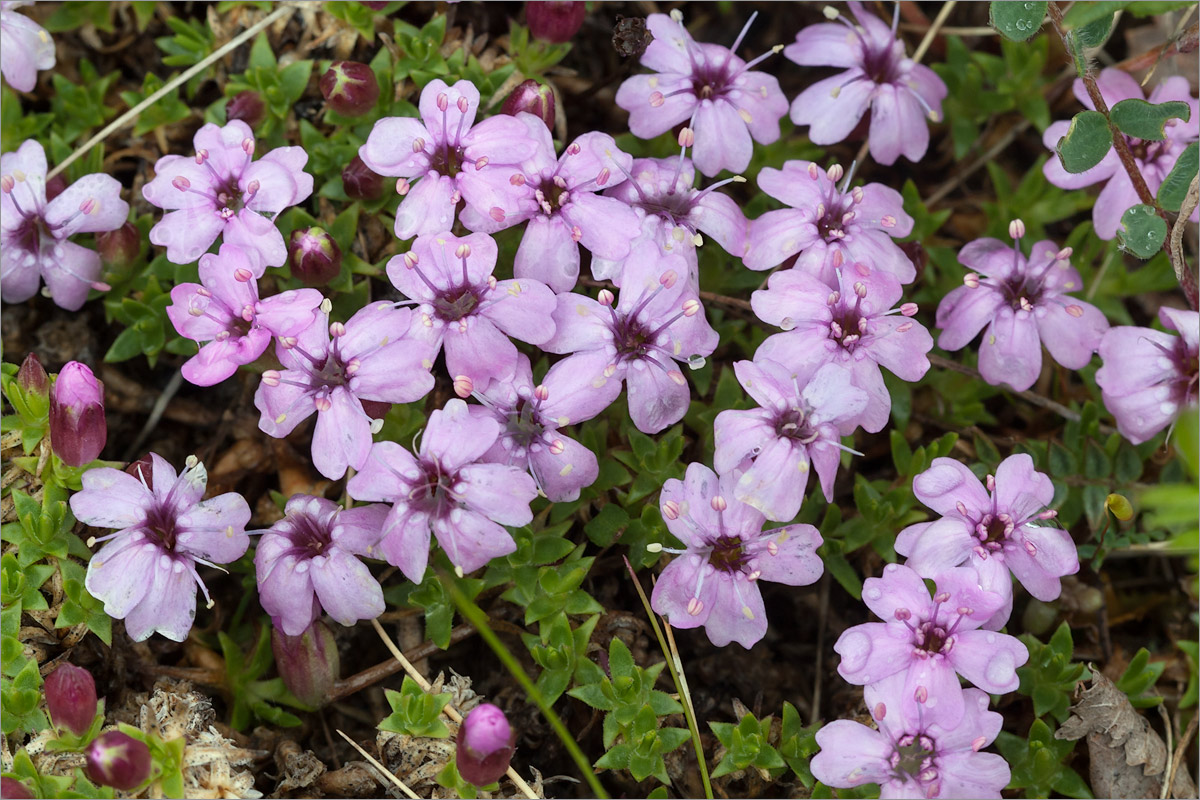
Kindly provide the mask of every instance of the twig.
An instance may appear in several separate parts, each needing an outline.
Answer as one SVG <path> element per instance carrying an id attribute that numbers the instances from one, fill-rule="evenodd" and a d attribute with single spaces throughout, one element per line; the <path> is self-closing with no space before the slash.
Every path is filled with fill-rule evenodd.
<path id="1" fill-rule="evenodd" d="M 914 63 L 920 63 L 923 57 L 928 50 L 942 25 L 956 4 L 957 0 L 948 0 L 943 5 L 914 53 L 912 59 Z"/>
<path id="2" fill-rule="evenodd" d="M 1157 708 L 1164 725 L 1164 731 L 1166 740 L 1167 764 L 1171 764 L 1174 760 L 1173 737 L 1173 729 L 1170 718 L 1161 702 L 1160 702 Z M 1164 775 L 1164 780 L 1160 796 L 1160 800 L 1165 800 L 1168 796 L 1170 788 L 1170 772 Z"/>
<path id="3" fill-rule="evenodd" d="M 1200 174 L 1193 178 L 1169 237 L 1169 249 L 1170 259 L 1178 280 L 1192 309 L 1200 308 L 1200 290 L 1198 290 L 1196 273 L 1188 266 L 1183 250 L 1183 238 L 1189 223 L 1190 216 L 1200 203 Z"/>
<path id="4" fill-rule="evenodd" d="M 394 659 L 389 659 L 334 684 L 329 701 L 335 702 L 358 692 L 402 670 L 402 663 Z M 440 649 L 430 641 L 411 649 L 407 659 L 411 662 L 420 662 Z M 455 644 L 475 634 L 475 628 L 466 624 L 455 627 L 451 632 L 450 643 Z"/>
<path id="5" fill-rule="evenodd" d="M 404 794 L 412 800 L 421 800 L 419 796 L 402 781 L 381 763 L 369 754 L 346 734 L 338 728 L 337 733 L 345 740 L 389 781 L 396 785 Z"/>
<path id="6" fill-rule="evenodd" d="M 288 14 L 294 13 L 295 9 L 289 2 L 277 9 L 272 13 L 231 40 L 219 49 L 164 85 L 157 91 L 119 117 L 74 151 L 69 156 L 47 173 L 47 180 L 59 174 L 68 166 L 116 131 L 135 120 L 141 113 L 167 94 L 193 77 L 271 24 Z"/>
<path id="7" fill-rule="evenodd" d="M 170 402 L 181 387 L 183 379 L 181 370 L 177 370 L 156 400 L 146 421 L 139 433 L 125 454 L 124 461 L 130 461 L 137 457 L 139 448 L 146 440 L 160 421 L 166 409 Z"/>
<path id="8" fill-rule="evenodd" d="M 927 207 L 933 207 L 959 186 L 974 173 L 991 161 L 1011 144 L 1013 140 L 1031 126 L 1032 122 L 1024 118 L 1022 121 L 1012 126 L 991 148 L 965 169 L 958 170 L 955 176 L 937 189 L 924 201 Z"/>
<path id="9" fill-rule="evenodd" d="M 408 675 L 427 693 L 431 693 L 433 687 L 420 672 L 416 670 L 384 630 L 377 619 L 371 619 L 372 624 L 385 645 L 393 655 L 401 664 Z M 529 800 L 536 800 L 537 795 L 510 765 L 506 774 Z M 441 711 L 453 721 L 461 725 L 464 718 L 452 703 L 447 703 Z"/>
<path id="10" fill-rule="evenodd" d="M 1191 720 L 1183 735 L 1177 744 L 1174 756 L 1172 760 L 1170 770 L 1166 777 L 1166 785 L 1168 788 L 1173 786 L 1175 776 L 1190 745 L 1191 741 L 1197 730 L 1198 720 L 1200 720 L 1200 715 L 1193 715 Z"/>

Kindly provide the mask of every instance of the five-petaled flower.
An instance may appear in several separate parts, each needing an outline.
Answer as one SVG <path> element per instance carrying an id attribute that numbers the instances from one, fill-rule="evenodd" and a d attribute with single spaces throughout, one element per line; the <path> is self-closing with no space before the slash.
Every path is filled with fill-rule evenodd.
<path id="1" fill-rule="evenodd" d="M 1046 603 L 1057 598 L 1061 590 L 1059 578 L 1079 571 L 1077 550 L 1069 533 L 1054 526 L 1055 510 L 1049 508 L 1055 488 L 1047 476 L 1036 471 L 1031 457 L 1025 454 L 1013 454 L 1000 463 L 994 476 L 988 475 L 985 486 L 960 462 L 947 458 L 935 458 L 930 468 L 913 478 L 913 492 L 920 501 L 942 516 L 940 520 L 908 526 L 896 537 L 895 550 L 907 558 L 906 565 L 925 578 L 933 578 L 946 569 L 965 565 L 976 569 L 982 586 L 1001 595 L 1006 601 L 983 627 L 999 630 L 1007 622 L 1012 605 L 1011 573 L 1036 598 Z"/>
<path id="2" fill-rule="evenodd" d="M 816 550 L 823 540 L 813 525 L 800 524 L 763 531 L 764 516 L 754 508 L 736 499 L 734 488 L 738 477 L 736 471 L 719 477 L 702 464 L 689 464 L 684 481 L 672 479 L 665 482 L 660 497 L 660 509 L 669 531 L 685 545 L 686 551 L 665 550 L 679 554 L 658 577 L 651 599 L 652 609 L 668 618 L 676 629 L 704 626 L 711 643 L 721 647 L 734 640 L 749 650 L 768 630 L 765 609 L 757 581 L 763 580 L 795 586 L 814 584 L 824 569 Z"/>
<path id="3" fill-rule="evenodd" d="M 43 279 L 51 297 L 58 306 L 70 311 L 78 310 L 86 300 L 89 289 L 106 291 L 110 288 L 99 280 L 102 268 L 100 256 L 94 251 L 69 241 L 69 237 L 77 233 L 110 231 L 122 227 L 130 207 L 120 196 L 121 184 L 112 176 L 97 174 L 84 176 L 47 202 L 46 185 L 47 162 L 42 144 L 28 139 L 14 152 L 0 155 L 0 287 L 5 303 L 23 302 L 34 295 Z"/>
<path id="4" fill-rule="evenodd" d="M 300 636 L 319 617 L 321 608 L 342 625 L 349 626 L 360 620 L 374 619 L 385 611 L 382 588 L 366 566 L 355 556 L 371 554 L 388 508 L 379 504 L 365 505 L 343 510 L 329 500 L 297 493 L 287 502 L 284 517 L 263 533 L 255 551 L 255 567 L 261 605 L 287 636 Z"/>
<path id="5" fill-rule="evenodd" d="M 1080 369 L 1090 361 L 1109 325 L 1103 313 L 1092 304 L 1066 294 L 1083 288 L 1078 271 L 1070 265 L 1071 248 L 1059 248 L 1051 241 L 1036 242 L 1027 260 L 1019 245 L 1025 225 L 1018 219 L 1009 226 L 1017 241 L 1012 247 L 996 239 L 986 238 L 967 243 L 959 252 L 959 261 L 972 270 L 964 277 L 964 285 L 951 291 L 940 302 L 935 319 L 941 331 L 937 345 L 950 352 L 964 347 L 986 326 L 979 356 L 979 370 L 985 380 L 994 385 L 1006 384 L 1019 391 L 1029 389 L 1037 379 L 1042 367 L 1042 343 L 1057 362 L 1070 369 Z"/>
<path id="6" fill-rule="evenodd" d="M 489 187 L 480 180 L 485 170 L 516 164 L 532 155 L 537 143 L 528 136 L 526 126 L 517 118 L 503 114 L 475 123 L 480 101 L 479 90 L 470 82 L 462 79 L 451 86 L 436 78 L 423 89 L 419 102 L 420 119 L 389 117 L 377 121 L 358 154 L 370 169 L 381 175 L 401 178 L 396 189 L 404 198 L 396 212 L 395 233 L 401 239 L 449 230 L 454 226 L 458 202 L 462 200 L 486 216 L 494 204 Z"/>
<path id="7" fill-rule="evenodd" d="M 195 156 L 165 155 L 155 163 L 155 177 L 142 188 L 144 198 L 153 205 L 168 211 L 150 231 L 150 242 L 165 247 L 168 260 L 181 265 L 197 260 L 222 234 L 226 243 L 238 245 L 257 258 L 256 278 L 261 277 L 266 267 L 284 265 L 288 249 L 274 221 L 281 211 L 310 197 L 314 178 L 303 171 L 308 159 L 307 150 L 298 146 L 276 148 L 255 162 L 256 143 L 251 128 L 239 119 L 220 127 L 209 122 L 194 135 Z"/>
<path id="8" fill-rule="evenodd" d="M 928 121 L 941 120 L 941 104 L 948 92 L 945 84 L 932 70 L 904 56 L 904 43 L 896 37 L 899 5 L 891 28 L 852 0 L 848 3 L 858 22 L 857 26 L 839 14 L 835 21 L 806 27 L 797 34 L 795 42 L 785 48 L 784 55 L 798 65 L 846 68 L 846 71 L 815 83 L 796 97 L 791 106 L 791 118 L 797 125 L 809 125 L 809 137 L 814 144 L 827 145 L 845 140 L 855 129 L 866 112 L 870 112 L 869 143 L 871 156 L 882 165 L 892 165 L 901 155 L 915 163 L 925 155 L 929 141 Z"/>
<path id="9" fill-rule="evenodd" d="M 157 632 L 174 641 L 185 641 L 195 619 L 195 590 L 198 584 L 211 608 L 208 590 L 197 572 L 196 563 L 212 566 L 236 561 L 250 545 L 245 529 L 252 512 L 242 495 L 230 492 L 202 501 L 207 483 L 207 471 L 193 456 L 188 459 L 187 468 L 177 476 L 170 464 L 156 453 L 151 453 L 149 467 L 144 461 L 134 462 L 134 474 L 110 468 L 94 468 L 83 473 L 81 490 L 70 497 L 71 510 L 80 521 L 91 526 L 120 529 L 115 533 L 89 540 L 107 542 L 90 560 L 84 583 L 89 593 L 103 602 L 106 615 L 125 620 L 126 633 L 137 642 Z"/>
<path id="10" fill-rule="evenodd" d="M 637 138 L 650 139 L 686 122 L 679 144 L 692 147 L 696 169 L 706 176 L 714 176 L 724 169 L 739 173 L 749 165 L 755 141 L 763 145 L 775 142 L 780 136 L 779 120 L 787 111 L 787 101 L 775 77 L 752 68 L 782 48 L 778 46 L 747 63 L 734 54 L 757 14 L 748 21 L 731 48 L 695 42 L 683 24 L 681 13 L 651 14 L 645 25 L 654 38 L 641 56 L 641 64 L 655 72 L 629 77 L 616 92 L 616 104 L 630 113 L 629 129 Z"/>
<path id="11" fill-rule="evenodd" d="M 493 558 L 516 551 L 516 543 L 502 526 L 524 526 L 533 519 L 529 505 L 538 493 L 533 479 L 517 466 L 483 462 L 484 455 L 494 445 L 502 430 L 499 422 L 489 417 L 471 415 L 464 401 L 455 398 L 429 416 L 416 456 L 395 442 L 378 442 L 358 473 L 348 481 L 347 490 L 355 499 L 393 503 L 383 523 L 378 547 L 388 562 L 398 567 L 408 580 L 422 582 L 428 561 L 431 533 L 461 575 L 482 567 Z"/>

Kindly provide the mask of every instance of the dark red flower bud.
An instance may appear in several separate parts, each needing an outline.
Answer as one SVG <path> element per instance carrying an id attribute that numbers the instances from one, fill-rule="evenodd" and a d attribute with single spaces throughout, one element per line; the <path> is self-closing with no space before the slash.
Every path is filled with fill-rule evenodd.
<path id="1" fill-rule="evenodd" d="M 261 123 L 265 116 L 265 104 L 259 95 L 251 90 L 244 90 L 233 97 L 226 104 L 226 117 L 227 121 L 239 120 L 243 121 L 252 128 Z"/>
<path id="2" fill-rule="evenodd" d="M 507 97 L 502 106 L 502 114 L 515 115 L 520 112 L 530 113 L 540 118 L 550 130 L 554 131 L 555 117 L 555 101 L 553 93 L 550 87 L 531 79 L 520 83 Z"/>
<path id="3" fill-rule="evenodd" d="M 294 230 L 291 235 L 289 245 L 289 262 L 293 276 L 302 280 L 309 286 L 321 286 L 330 282 L 340 274 L 342 258 L 341 251 L 333 237 L 320 227 L 313 227 Z"/>
<path id="4" fill-rule="evenodd" d="M 579 30 L 586 16 L 586 2 L 559 2 L 525 2 L 526 21 L 532 36 L 538 39 L 553 43 L 564 43 L 569 41 Z"/>
<path id="5" fill-rule="evenodd" d="M 336 112 L 345 116 L 359 116 L 373 108 L 379 97 L 380 90 L 374 71 L 367 65 L 359 62 L 343 61 L 335 61 L 320 79 L 319 86 L 323 96 L 330 107 Z"/>
<path id="6" fill-rule="evenodd" d="M 98 457 L 106 442 L 107 430 L 104 409 L 104 389 L 87 365 L 72 361 L 61 370 L 54 384 L 49 413 L 51 444 L 54 451 L 65 464 L 75 467 L 83 466 Z"/>
<path id="7" fill-rule="evenodd" d="M 25 393 L 30 396 L 36 396 L 48 402 L 49 390 L 49 378 L 37 355 L 31 352 L 26 357 L 17 373 L 18 384 Z"/>
<path id="8" fill-rule="evenodd" d="M 285 685 L 301 702 L 314 708 L 324 705 L 329 699 L 331 689 L 340 676 L 340 658 L 332 632 L 319 618 L 300 636 L 289 636 L 277 627 L 272 630 L 272 647 L 278 672 Z"/>
<path id="9" fill-rule="evenodd" d="M 513 746 L 515 735 L 506 717 L 501 709 L 491 704 L 481 704 L 470 711 L 463 721 L 456 740 L 456 760 L 459 773 L 464 779 L 477 786 L 483 786 L 496 782 L 508 769 L 514 750 Z"/>
<path id="10" fill-rule="evenodd" d="M 10 798 L 13 800 L 30 800 L 36 796 L 25 784 L 12 778 L 4 777 L 0 779 L 0 798 Z"/>
<path id="11" fill-rule="evenodd" d="M 68 185 L 66 178 L 61 174 L 49 179 L 46 183 L 46 196 L 47 202 L 51 201 L 65 190 Z"/>
<path id="12" fill-rule="evenodd" d="M 65 729 L 77 735 L 83 735 L 91 726 L 97 714 L 97 697 L 94 679 L 89 671 L 64 662 L 53 671 L 45 680 L 44 689 L 48 711 L 53 722 L 59 729 Z"/>
<path id="13" fill-rule="evenodd" d="M 126 221 L 121 227 L 111 231 L 101 232 L 96 235 L 96 242 L 97 250 L 105 264 L 119 268 L 131 266 L 139 254 L 141 242 L 141 235 L 135 224 Z"/>
<path id="14" fill-rule="evenodd" d="M 342 171 L 343 186 L 347 197 L 353 200 L 376 200 L 382 195 L 383 187 L 383 178 L 367 166 L 357 154 Z"/>
<path id="15" fill-rule="evenodd" d="M 148 452 L 138 459 L 130 462 L 124 471 L 134 477 L 145 483 L 146 487 L 153 490 L 153 462 Z"/>
<path id="16" fill-rule="evenodd" d="M 146 744 L 119 731 L 109 731 L 96 738 L 85 751 L 86 762 L 85 773 L 92 782 L 124 791 L 133 790 L 146 781 L 150 774 L 152 763 L 151 754 Z"/>

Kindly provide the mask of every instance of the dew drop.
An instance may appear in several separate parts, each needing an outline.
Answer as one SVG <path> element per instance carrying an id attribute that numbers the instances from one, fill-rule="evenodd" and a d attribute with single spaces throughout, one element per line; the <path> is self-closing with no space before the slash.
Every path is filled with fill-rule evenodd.
<path id="1" fill-rule="evenodd" d="M 706 364 L 706 360 L 703 356 L 697 355 L 688 356 L 687 362 L 690 369 L 695 370 L 703 368 Z"/>
<path id="2" fill-rule="evenodd" d="M 1015 671 L 1015 662 L 1012 654 L 1007 651 L 1001 651 L 990 660 L 985 671 L 985 676 L 988 682 L 1000 686 L 1004 686 L 1011 682 Z"/>
<path id="3" fill-rule="evenodd" d="M 852 630 L 845 633 L 835 648 L 842 657 L 841 668 L 844 672 L 855 673 L 864 666 L 867 661 L 871 651 L 871 641 L 867 634 L 861 631 Z"/>

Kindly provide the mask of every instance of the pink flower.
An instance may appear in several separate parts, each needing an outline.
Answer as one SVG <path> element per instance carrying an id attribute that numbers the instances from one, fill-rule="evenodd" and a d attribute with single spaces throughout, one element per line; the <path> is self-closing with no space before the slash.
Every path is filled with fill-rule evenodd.
<path id="1" fill-rule="evenodd" d="M 1015 670 L 1028 660 L 1027 647 L 1014 637 L 978 629 L 1002 605 L 1003 597 L 982 587 L 974 569 L 960 568 L 944 571 L 936 578 L 937 592 L 932 599 L 922 578 L 908 566 L 888 564 L 882 578 L 869 578 L 864 582 L 863 602 L 885 622 L 861 624 L 844 631 L 833 647 L 842 658 L 837 671 L 848 682 L 865 686 L 900 673 L 905 675 L 901 707 L 906 714 L 917 717 L 919 697 L 928 694 L 923 714 L 950 730 L 964 718 L 965 700 L 958 676 L 994 695 L 1015 691 L 1019 682 Z"/>
<path id="2" fill-rule="evenodd" d="M 31 4 L 32 0 L 6 0 L 0 4 L 0 73 L 13 89 L 24 92 L 32 91 L 36 85 L 38 71 L 53 68 L 57 62 L 54 44 L 46 30 L 26 16 L 14 13 L 15 8 Z"/>
<path id="3" fill-rule="evenodd" d="M 436 536 L 439 544 L 460 575 L 480 568 L 494 558 L 516 551 L 516 544 L 503 526 L 524 526 L 533 519 L 529 505 L 538 493 L 533 480 L 518 467 L 484 462 L 482 457 L 491 448 L 502 430 L 499 421 L 470 414 L 465 402 L 455 398 L 429 416 L 416 456 L 392 441 L 377 442 L 359 472 L 348 481 L 347 490 L 355 499 L 390 502 L 393 506 L 382 525 L 379 549 L 409 580 L 419 583 L 425 578 L 431 534 Z"/>
<path id="4" fill-rule="evenodd" d="M 926 687 L 917 699 L 917 713 L 912 713 L 904 695 L 906 684 L 902 674 L 864 687 L 864 701 L 878 729 L 850 720 L 836 720 L 825 725 L 815 736 L 822 750 L 810 760 L 813 776 L 830 787 L 847 788 L 878 782 L 881 798 L 1000 798 L 1011 777 L 1009 766 L 1000 755 L 978 752 L 996 739 L 1002 727 L 1003 715 L 988 710 L 988 695 L 976 689 L 963 689 L 964 713 L 958 725 L 945 725 L 932 711 L 934 698 Z"/>
<path id="5" fill-rule="evenodd" d="M 870 110 L 869 144 L 871 156 L 882 165 L 891 165 L 902 155 L 914 163 L 923 157 L 930 142 L 926 118 L 936 122 L 941 119 L 941 103 L 948 93 L 945 83 L 930 69 L 904 56 L 904 44 L 896 37 L 897 8 L 891 29 L 853 0 L 848 3 L 858 22 L 857 26 L 839 14 L 836 22 L 814 25 L 801 30 L 784 52 L 787 58 L 800 65 L 847 68 L 844 72 L 817 82 L 796 97 L 791 106 L 791 120 L 798 125 L 809 125 L 809 137 L 814 144 L 829 145 L 846 139 Z"/>
<path id="6" fill-rule="evenodd" d="M 842 450 L 840 434 L 849 434 L 868 402 L 867 393 L 851 384 L 852 372 L 835 363 L 808 362 L 797 372 L 764 358 L 738 362 L 733 366 L 741 386 L 763 407 L 751 410 L 726 410 L 719 413 L 714 424 L 715 453 L 714 468 L 723 475 L 735 469 L 743 471 L 734 489 L 735 497 L 761 511 L 769 520 L 786 521 L 793 519 L 800 509 L 811 469 L 816 468 L 826 500 L 832 502 L 833 486 Z"/>
<path id="7" fill-rule="evenodd" d="M 488 187 L 480 181 L 485 170 L 515 165 L 533 154 L 537 143 L 528 137 L 525 125 L 512 116 L 500 115 L 475 123 L 480 101 L 478 89 L 470 82 L 462 79 L 451 87 L 439 78 L 426 84 L 419 101 L 420 119 L 389 117 L 377 121 L 359 155 L 370 169 L 381 175 L 401 178 L 396 189 L 405 197 L 397 210 L 394 233 L 401 239 L 453 229 L 458 201 L 463 200 L 485 216 L 493 205 Z"/>
<path id="8" fill-rule="evenodd" d="M 909 526 L 898 535 L 895 545 L 897 552 L 908 557 L 906 564 L 923 577 L 934 578 L 949 567 L 968 566 L 975 568 L 982 586 L 1001 595 L 1006 601 L 983 627 L 998 630 L 1007 622 L 1012 606 L 1012 584 L 1009 572 L 1038 599 L 1046 603 L 1060 596 L 1060 576 L 1075 574 L 1080 569 L 1076 547 L 1069 533 L 1054 526 L 1055 511 L 1049 508 L 1055 489 L 1047 476 L 1036 471 L 1032 460 L 1027 454 L 1015 454 L 1000 463 L 995 477 L 987 476 L 986 488 L 961 462 L 946 458 L 935 458 L 930 468 L 914 477 L 913 490 L 918 499 L 942 516 L 937 521 Z"/>
<path id="9" fill-rule="evenodd" d="M 359 469 L 368 457 L 373 435 L 383 423 L 367 414 L 363 401 L 383 403 L 411 402 L 427 394 L 435 382 L 430 372 L 433 354 L 414 330 L 421 325 L 411 310 L 397 308 L 387 302 L 374 302 L 359 311 L 345 323 L 327 321 L 330 307 L 326 300 L 316 321 L 295 336 L 280 337 L 275 350 L 285 370 L 267 370 L 255 395 L 255 405 L 261 412 L 259 428 L 272 437 L 284 438 L 315 411 L 318 415 L 312 442 L 313 464 L 322 475 L 335 480 L 343 476 L 348 467 Z"/>
<path id="10" fill-rule="evenodd" d="M 751 223 L 743 263 L 752 270 L 764 270 L 776 266 L 798 253 L 794 267 L 817 277 L 835 289 L 838 284 L 837 271 L 844 265 L 860 262 L 893 275 L 904 285 L 915 280 L 915 267 L 893 239 L 909 235 L 914 221 L 904 210 L 901 195 L 889 187 L 875 183 L 849 190 L 850 174 L 839 189 L 837 183 L 845 173 L 838 163 L 823 171 L 811 162 L 798 160 L 785 163 L 783 169 L 763 168 L 758 175 L 758 184 L 763 191 L 792 207 L 768 212 Z"/>
<path id="11" fill-rule="evenodd" d="M 1108 329 L 1100 343 L 1099 354 L 1104 363 L 1095 375 L 1105 406 L 1115 418 L 1120 433 L 1135 445 L 1146 441 L 1173 422 L 1184 408 L 1197 406 L 1198 388 L 1198 353 L 1200 349 L 1200 316 L 1197 312 L 1163 307 L 1159 309 L 1159 319 L 1166 328 L 1177 331 L 1179 336 L 1141 327 L 1123 326 Z"/>
<path id="12" fill-rule="evenodd" d="M 85 582 L 88 592 L 103 602 L 106 615 L 125 620 L 126 631 L 134 641 L 143 641 L 156 632 L 174 641 L 184 642 L 194 621 L 196 585 L 200 587 L 211 609 L 213 603 L 196 569 L 196 563 L 211 565 L 229 563 L 241 557 L 250 545 L 244 528 L 252 513 L 243 496 L 230 492 L 202 501 L 207 482 L 207 470 L 193 456 L 188 459 L 187 467 L 180 475 L 160 455 L 150 453 L 151 467 L 135 461 L 136 476 L 111 468 L 94 468 L 82 474 L 83 489 L 70 497 L 71 510 L 81 522 L 96 527 L 120 529 L 115 533 L 89 540 L 89 545 L 99 541 L 108 541 L 89 561 Z"/>
<path id="13" fill-rule="evenodd" d="M 50 396 L 49 426 L 53 450 L 65 464 L 74 467 L 82 467 L 100 456 L 107 439 L 107 428 L 104 404 L 104 389 L 89 367 L 79 362 L 71 361 L 66 364 L 59 373 Z"/>
<path id="14" fill-rule="evenodd" d="M 374 619 L 385 611 L 382 587 L 356 555 L 370 555 L 388 510 L 386 506 L 375 504 L 342 510 L 331 501 L 306 495 L 294 495 L 287 503 L 284 517 L 264 533 L 256 548 L 255 563 L 260 602 L 277 627 L 289 637 L 300 637 L 319 616 L 322 608 L 341 625 L 349 626 L 360 620 Z"/>
<path id="15" fill-rule="evenodd" d="M 1179 76 L 1165 78 L 1151 93 L 1148 100 L 1153 105 L 1175 100 L 1186 103 L 1190 109 L 1189 119 L 1168 119 L 1165 128 L 1166 137 L 1162 142 L 1125 137 L 1135 162 L 1152 195 L 1156 194 L 1163 180 L 1171 171 L 1183 150 L 1200 136 L 1200 110 L 1197 99 L 1191 95 L 1187 78 Z M 1097 165 L 1081 173 L 1068 173 L 1057 156 L 1052 154 L 1042 167 L 1050 183 L 1062 188 L 1075 189 L 1107 181 L 1096 200 L 1092 211 L 1095 233 L 1102 239 L 1114 239 L 1124 211 L 1141 202 L 1126 171 L 1121 165 L 1114 147 Z M 1144 99 L 1144 93 L 1137 81 L 1127 73 L 1117 68 L 1105 68 L 1097 77 L 1097 87 L 1109 108 L 1128 98 Z M 1069 127 L 1071 121 L 1063 120 L 1051 124 L 1044 133 L 1043 142 L 1052 152 Z M 1074 94 L 1081 104 L 1094 111 L 1094 106 L 1081 78 L 1074 81 Z M 1192 213 L 1191 221 L 1200 220 L 1200 211 Z"/>
<path id="16" fill-rule="evenodd" d="M 721 647 L 735 640 L 748 650 L 766 634 L 767 626 L 766 612 L 757 582 L 763 580 L 795 586 L 814 584 L 824 569 L 816 550 L 823 542 L 815 527 L 803 524 L 763 531 L 764 517 L 758 510 L 736 499 L 734 488 L 738 478 L 736 471 L 719 477 L 702 464 L 689 464 L 684 481 L 668 480 L 663 486 L 659 506 L 669 531 L 686 545 L 684 551 L 666 550 L 680 554 L 662 571 L 652 593 L 651 606 L 677 629 L 704 626 L 711 643 Z"/>
<path id="17" fill-rule="evenodd" d="M 388 278 L 405 295 L 420 304 L 417 309 L 419 323 L 413 334 L 427 343 L 433 358 L 444 346 L 448 372 L 456 379 L 463 375 L 482 388 L 492 379 L 502 380 L 513 374 L 519 353 L 508 336 L 540 346 L 555 333 L 551 315 L 555 306 L 555 296 L 545 284 L 530 278 L 497 281 L 493 274 L 497 257 L 497 245 L 491 237 L 480 232 L 460 238 L 447 231 L 418 237 L 410 252 L 390 258 L 387 267 Z"/>
<path id="18" fill-rule="evenodd" d="M 747 63 L 734 55 L 756 14 L 747 23 L 731 47 L 695 42 L 683 24 L 680 12 L 670 14 L 651 14 L 645 24 L 654 38 L 641 57 L 641 64 L 655 72 L 628 78 L 617 91 L 616 104 L 630 113 L 629 126 L 632 133 L 643 140 L 653 138 L 684 122 L 691 137 L 681 135 L 681 145 L 694 147 L 692 157 L 698 170 L 706 176 L 716 176 L 723 168 L 737 173 L 749 166 L 754 141 L 769 145 L 780 137 L 779 119 L 787 112 L 787 102 L 775 77 L 752 68 L 779 50 L 775 48 Z"/>
<path id="19" fill-rule="evenodd" d="M 1070 264 L 1071 248 L 1059 249 L 1051 240 L 1035 243 L 1028 260 L 1021 251 L 1018 237 L 1013 248 L 994 238 L 978 239 L 961 248 L 958 260 L 972 271 L 964 279 L 964 286 L 954 289 L 941 300 L 936 315 L 937 325 L 942 331 L 937 344 L 948 352 L 963 348 L 986 326 L 979 356 L 979 370 L 986 381 L 994 385 L 1006 384 L 1021 392 L 1035 383 L 1042 367 L 1042 343 L 1057 362 L 1070 369 L 1080 369 L 1090 361 L 1109 325 L 1102 312 L 1091 304 L 1066 294 L 1083 288 L 1081 276 Z M 1011 226 L 1014 232 L 1023 232 L 1024 226 L 1018 219 Z"/>
<path id="20" fill-rule="evenodd" d="M 782 327 L 786 332 L 770 336 L 754 356 L 770 359 L 798 372 L 803 364 L 833 362 L 852 370 L 854 386 L 867 392 L 869 402 L 856 423 L 872 434 L 884 428 L 892 405 L 880 370 L 883 366 L 905 381 L 919 381 L 929 369 L 927 354 L 932 348 L 932 338 L 924 327 L 910 318 L 919 310 L 913 302 L 893 307 L 903 294 L 898 280 L 888 272 L 870 269 L 862 262 L 840 269 L 838 287 L 832 291 L 822 280 L 795 269 L 774 273 L 768 279 L 768 289 L 753 292 L 751 300 L 754 311 L 763 321 Z"/>
<path id="21" fill-rule="evenodd" d="M 256 143 L 250 127 L 239 119 L 220 127 L 210 122 L 194 134 L 195 156 L 166 155 L 155 163 L 155 178 L 142 188 L 146 201 L 169 212 L 150 230 L 150 242 L 167 248 L 167 259 L 181 265 L 197 260 L 219 236 L 251 253 L 258 259 L 254 277 L 261 277 L 266 267 L 284 265 L 287 255 L 286 243 L 273 221 L 281 211 L 310 197 L 314 178 L 303 171 L 309 156 L 302 147 L 280 147 L 254 162 Z"/>
<path id="22" fill-rule="evenodd" d="M 206 344 L 182 366 L 183 376 L 194 385 L 211 386 L 232 376 L 239 366 L 252 363 L 265 351 L 274 335 L 283 337 L 297 335 L 314 321 L 317 309 L 323 298 L 315 289 L 292 290 L 261 300 L 254 274 L 257 264 L 255 258 L 239 247 L 226 243 L 221 246 L 218 254 L 204 254 L 199 261 L 200 284 L 180 283 L 171 290 L 172 304 L 165 310 L 179 334 Z"/>
<path id="23" fill-rule="evenodd" d="M 514 749 L 515 734 L 502 710 L 493 704 L 484 703 L 471 710 L 463 720 L 456 739 L 456 761 L 458 769 L 464 779 L 478 786 L 484 786 L 493 783 L 507 772 Z"/>
<path id="24" fill-rule="evenodd" d="M 121 184 L 111 176 L 95 174 L 85 176 L 47 202 L 47 162 L 42 144 L 28 139 L 14 152 L 0 155 L 0 287 L 5 303 L 23 302 L 34 295 L 43 279 L 51 297 L 58 306 L 70 311 L 78 310 L 86 300 L 90 288 L 105 292 L 111 287 L 99 281 L 102 265 L 97 252 L 68 241 L 73 234 L 108 231 L 120 228 L 128 216 L 129 205 L 120 198 Z"/>

